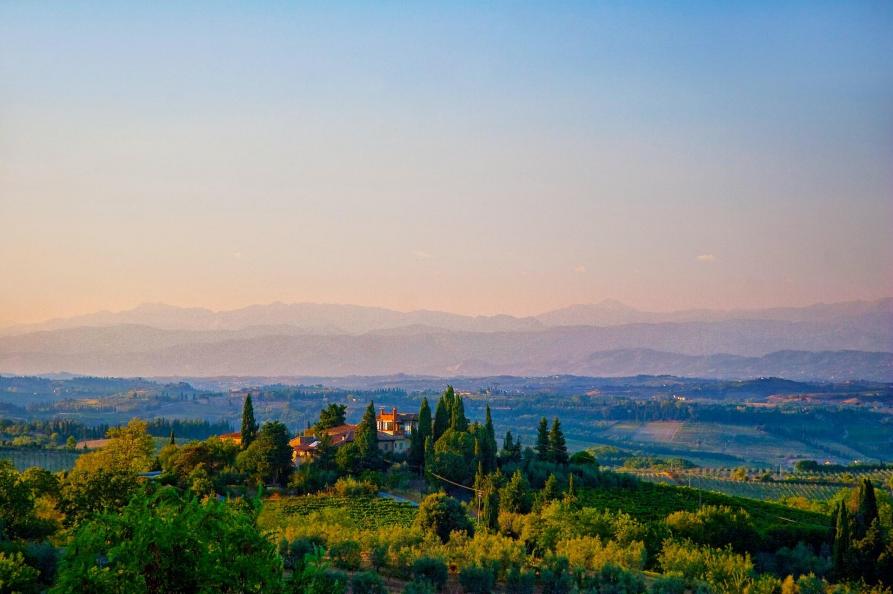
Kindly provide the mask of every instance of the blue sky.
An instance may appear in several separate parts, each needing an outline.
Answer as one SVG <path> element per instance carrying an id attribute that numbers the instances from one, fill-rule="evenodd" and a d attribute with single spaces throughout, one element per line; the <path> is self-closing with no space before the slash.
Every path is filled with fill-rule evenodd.
<path id="1" fill-rule="evenodd" d="M 40 3 L 12 1 L 0 6 L 0 218 L 15 222 L 0 237 L 0 274 L 17 289 L 0 294 L 0 324 L 155 301 L 223 308 L 268 301 L 332 301 L 481 313 L 525 313 L 611 297 L 651 309 L 785 305 L 884 296 L 893 294 L 893 195 L 893 6 L 889 2 L 595 3 L 339 3 Z"/>

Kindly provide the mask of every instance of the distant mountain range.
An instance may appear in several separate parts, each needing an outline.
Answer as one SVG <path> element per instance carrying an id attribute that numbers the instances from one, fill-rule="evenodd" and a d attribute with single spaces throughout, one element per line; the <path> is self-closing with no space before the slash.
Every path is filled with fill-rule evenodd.
<path id="1" fill-rule="evenodd" d="M 527 375 L 569 374 L 617 376 L 643 373 L 724 378 L 741 378 L 774 375 L 794 379 L 893 381 L 893 298 L 872 302 L 855 302 L 761 310 L 696 310 L 662 313 L 639 311 L 614 301 L 568 307 L 533 317 L 468 316 L 432 311 L 401 312 L 380 308 L 344 305 L 274 303 L 221 312 L 153 304 L 121 312 L 104 312 L 0 330 L 0 372 L 23 374 L 65 372 L 121 376 L 308 375 L 379 375 L 402 373 L 444 376 L 498 374 Z"/>

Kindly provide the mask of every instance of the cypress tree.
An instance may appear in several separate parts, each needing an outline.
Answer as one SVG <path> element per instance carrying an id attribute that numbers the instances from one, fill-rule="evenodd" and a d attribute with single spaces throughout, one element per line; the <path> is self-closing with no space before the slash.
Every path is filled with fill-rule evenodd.
<path id="1" fill-rule="evenodd" d="M 849 522 L 849 513 L 847 507 L 843 501 L 838 506 L 836 514 L 836 521 L 834 533 L 832 557 L 834 573 L 839 578 L 846 578 L 849 572 L 849 551 L 851 540 Z"/>
<path id="2" fill-rule="evenodd" d="M 446 400 L 446 396 L 444 395 L 438 400 L 433 425 L 432 435 L 435 442 L 438 440 L 449 427 L 450 423 L 450 412 Z"/>
<path id="3" fill-rule="evenodd" d="M 413 431 L 410 437 L 410 448 L 408 457 L 410 464 L 419 467 L 423 466 L 424 462 L 424 446 L 426 438 L 431 434 L 432 426 L 431 414 L 427 399 L 425 397 L 421 404 L 418 417 L 418 424 L 415 431 Z"/>
<path id="4" fill-rule="evenodd" d="M 485 450 L 486 456 L 485 465 L 489 471 L 494 471 L 497 466 L 497 452 L 498 448 L 495 435 L 495 431 L 492 420 L 489 404 L 486 407 L 485 418 L 486 444 Z"/>
<path id="5" fill-rule="evenodd" d="M 561 429 L 558 417 L 555 417 L 549 435 L 549 448 L 551 453 L 551 457 L 554 462 L 564 465 L 568 464 L 568 456 L 565 438 Z"/>
<path id="6" fill-rule="evenodd" d="M 423 438 L 422 442 L 424 446 L 424 438 L 432 434 L 432 419 L 431 410 L 427 398 L 423 398 L 419 411 L 418 430 L 421 434 Z"/>
<path id="7" fill-rule="evenodd" d="M 255 420 L 251 395 L 247 394 L 243 407 L 241 430 L 241 445 L 242 449 L 247 449 L 257 436 L 258 426 Z"/>
<path id="8" fill-rule="evenodd" d="M 482 525 L 491 530 L 498 530 L 499 500 L 499 494 L 491 475 L 484 481 L 484 485 L 482 497 L 483 498 L 481 520 Z"/>
<path id="9" fill-rule="evenodd" d="M 860 484 L 858 492 L 858 501 L 853 520 L 853 524 L 852 528 L 853 538 L 857 540 L 864 538 L 871 526 L 874 520 L 878 518 L 878 506 L 875 492 L 871 480 L 867 478 L 863 478 Z"/>
<path id="10" fill-rule="evenodd" d="M 380 453 L 378 447 L 378 439 L 374 403 L 371 400 L 365 411 L 361 421 L 355 430 L 354 445 L 362 465 L 367 468 L 376 468 L 380 459 Z"/>
<path id="11" fill-rule="evenodd" d="M 176 441 L 175 436 L 173 429 L 170 431 L 169 444 L 170 445 L 176 445 Z"/>
<path id="12" fill-rule="evenodd" d="M 549 439 L 549 430 L 548 423 L 545 417 L 542 417 L 539 423 L 535 448 L 538 460 L 547 461 L 551 460 L 551 451 Z"/>
<path id="13" fill-rule="evenodd" d="M 450 428 L 456 431 L 466 431 L 468 428 L 468 422 L 464 412 L 464 405 L 461 397 L 456 397 L 452 409 Z"/>
<path id="14" fill-rule="evenodd" d="M 424 451 L 424 467 L 426 471 L 433 469 L 434 465 L 435 456 L 434 447 L 434 440 L 433 435 L 429 435 L 425 440 Z"/>

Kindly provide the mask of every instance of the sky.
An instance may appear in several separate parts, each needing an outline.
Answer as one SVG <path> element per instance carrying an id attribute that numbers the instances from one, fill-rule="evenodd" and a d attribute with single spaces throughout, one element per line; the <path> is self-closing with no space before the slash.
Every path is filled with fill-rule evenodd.
<path id="1" fill-rule="evenodd" d="M 612 298 L 645 309 L 765 307 L 887 297 L 893 287 L 893 2 L 515 2 L 375 3 L 229 2 L 37 2 L 6 0 L 0 12 L 0 324 L 20 323 L 153 302 L 226 309 L 271 301 L 348 303 L 475 314 L 533 314 L 561 306 Z"/>

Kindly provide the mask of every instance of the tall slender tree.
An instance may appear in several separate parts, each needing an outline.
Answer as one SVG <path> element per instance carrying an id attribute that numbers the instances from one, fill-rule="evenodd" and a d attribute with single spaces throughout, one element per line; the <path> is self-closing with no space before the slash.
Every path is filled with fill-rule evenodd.
<path id="1" fill-rule="evenodd" d="M 561 429 L 558 417 L 555 417 L 549 435 L 549 449 L 551 453 L 551 460 L 559 464 L 566 465 L 568 462 L 568 455 L 565 438 Z"/>
<path id="2" fill-rule="evenodd" d="M 241 449 L 247 449 L 256 438 L 258 430 L 258 425 L 255 419 L 251 395 L 247 394 L 243 406 L 241 429 Z"/>
<path id="3" fill-rule="evenodd" d="M 451 417 L 450 428 L 456 431 L 468 431 L 468 421 L 465 415 L 463 402 L 461 397 L 455 397 Z"/>
<path id="4" fill-rule="evenodd" d="M 551 450 L 549 438 L 549 426 L 546 418 L 542 417 L 539 423 L 537 433 L 537 438 L 535 448 L 538 460 L 547 461 L 551 461 Z"/>
<path id="5" fill-rule="evenodd" d="M 436 442 L 450 426 L 450 414 L 445 394 L 438 401 L 436 408 L 433 424 L 433 440 Z"/>
<path id="6" fill-rule="evenodd" d="M 867 478 L 863 478 L 859 485 L 857 492 L 856 507 L 852 519 L 852 531 L 853 539 L 860 539 L 864 538 L 875 519 L 878 519 L 878 506 L 875 492 L 872 481 Z"/>
<path id="7" fill-rule="evenodd" d="M 170 432 L 169 441 L 169 445 L 176 445 L 176 441 L 175 436 L 173 429 Z"/>
<path id="8" fill-rule="evenodd" d="M 355 431 L 354 444 L 362 465 L 367 468 L 375 468 L 379 466 L 380 458 L 380 452 L 378 448 L 378 437 L 374 402 L 370 401 L 359 424 L 357 426 Z"/>
<path id="9" fill-rule="evenodd" d="M 845 578 L 849 573 L 849 559 L 850 537 L 849 514 L 847 507 L 844 502 L 841 502 L 836 509 L 836 520 L 833 541 L 832 559 L 834 575 L 839 579 Z"/>
<path id="10" fill-rule="evenodd" d="M 485 466 L 488 472 L 496 471 L 497 463 L 497 458 L 498 448 L 495 435 L 495 429 L 492 420 L 491 412 L 489 404 L 487 404 L 485 414 L 485 422 L 484 426 L 486 434 L 486 443 L 484 448 L 486 457 L 485 460 Z"/>
<path id="11" fill-rule="evenodd" d="M 411 435 L 410 444 L 409 460 L 410 464 L 420 467 L 424 465 L 424 453 L 425 441 L 432 433 L 432 420 L 430 407 L 427 398 L 423 398 L 418 415 L 418 425 Z"/>

